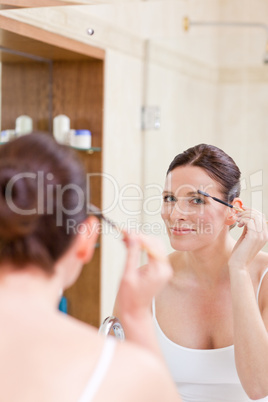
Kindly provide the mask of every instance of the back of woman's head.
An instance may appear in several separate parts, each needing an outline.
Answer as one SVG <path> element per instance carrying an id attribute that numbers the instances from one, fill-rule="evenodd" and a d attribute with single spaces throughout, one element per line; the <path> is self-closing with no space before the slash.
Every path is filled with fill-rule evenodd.
<path id="1" fill-rule="evenodd" d="M 225 201 L 232 202 L 234 198 L 239 196 L 240 192 L 240 178 L 241 174 L 239 169 L 231 157 L 222 150 L 212 145 L 200 144 L 186 150 L 182 153 L 177 155 L 171 163 L 168 169 L 167 174 L 178 167 L 187 165 L 196 166 L 204 169 L 209 176 L 220 184 L 221 190 Z"/>
<path id="2" fill-rule="evenodd" d="M 42 268 L 49 273 L 53 272 L 55 262 L 65 253 L 73 240 L 75 235 L 74 226 L 86 220 L 86 178 L 83 166 L 74 151 L 65 146 L 57 144 L 51 135 L 37 132 L 20 137 L 0 147 L 0 263 L 7 262 L 12 264 L 19 269 L 28 264 L 34 264 Z M 69 223 L 72 219 L 71 231 Z"/>

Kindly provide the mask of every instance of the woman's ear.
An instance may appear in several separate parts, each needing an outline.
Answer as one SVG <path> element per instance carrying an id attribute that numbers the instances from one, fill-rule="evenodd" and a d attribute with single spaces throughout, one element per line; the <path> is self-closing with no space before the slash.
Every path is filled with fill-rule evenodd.
<path id="1" fill-rule="evenodd" d="M 236 210 L 233 208 L 228 208 L 229 210 L 229 212 L 226 218 L 226 222 L 225 220 L 226 225 L 231 226 L 229 225 L 234 225 L 236 222 Z M 243 208 L 243 203 L 241 199 L 237 197 L 233 200 L 232 205 L 241 209 Z"/>
<path id="2" fill-rule="evenodd" d="M 99 220 L 94 216 L 89 216 L 81 225 L 81 231 L 77 233 L 78 239 L 76 253 L 78 258 L 84 263 L 90 261 L 94 253 L 95 249 L 95 245 L 99 236 L 100 224 Z"/>
<path id="3" fill-rule="evenodd" d="M 98 219 L 94 216 L 90 216 L 83 222 L 77 225 L 76 230 L 76 235 L 74 241 L 66 252 L 55 265 L 56 272 L 61 279 L 61 287 L 65 289 L 71 286 L 77 279 L 81 272 L 83 265 L 90 261 L 94 253 L 95 249 L 95 245 L 99 234 L 100 228 L 100 224 Z"/>

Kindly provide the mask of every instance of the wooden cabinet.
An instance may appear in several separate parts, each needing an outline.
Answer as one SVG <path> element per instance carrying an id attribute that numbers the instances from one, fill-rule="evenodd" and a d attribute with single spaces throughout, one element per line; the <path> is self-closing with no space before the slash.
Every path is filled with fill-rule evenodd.
<path id="1" fill-rule="evenodd" d="M 65 114 L 71 119 L 71 129 L 89 129 L 92 133 L 92 146 L 102 148 L 104 75 L 104 51 L 48 32 L 42 32 L 41 28 L 33 27 L 25 23 L 14 21 L 0 15 L 0 32 L 1 46 L 9 50 L 8 52 L 1 50 L 2 74 L 2 87 L 1 126 L 2 130 L 14 128 L 16 116 L 27 114 L 33 119 L 33 129 L 38 130 L 51 130 L 53 117 L 59 114 Z M 66 295 L 68 302 L 68 312 L 75 317 L 96 326 L 100 325 L 100 275 L 101 257 L 100 252 L 101 242 L 100 238 L 100 245 L 96 250 L 93 260 L 85 267 L 81 276 L 75 285 L 66 291 Z M 83 151 L 79 151 L 88 173 L 100 173 L 102 169 L 102 151 L 90 153 Z M 97 175 L 90 183 L 91 202 L 101 207 L 101 176 Z"/>
<path id="2" fill-rule="evenodd" d="M 16 7 L 20 8 L 35 7 L 47 7 L 65 5 L 85 4 L 86 3 L 82 1 L 70 0 L 71 1 L 65 0 L 14 0 L 1 0 L 0 3 L 2 5 L 14 8 Z"/>

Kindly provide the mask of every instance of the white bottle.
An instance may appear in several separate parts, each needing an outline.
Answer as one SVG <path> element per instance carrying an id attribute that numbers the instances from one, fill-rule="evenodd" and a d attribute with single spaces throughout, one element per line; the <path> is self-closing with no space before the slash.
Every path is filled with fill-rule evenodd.
<path id="1" fill-rule="evenodd" d="M 69 145 L 70 143 L 69 139 L 70 131 L 70 119 L 65 115 L 57 115 L 53 120 L 53 135 L 57 142 L 63 144 Z"/>
<path id="2" fill-rule="evenodd" d="M 80 149 L 90 149 L 91 147 L 91 133 L 89 130 L 83 129 L 81 130 L 71 130 L 70 133 L 71 134 L 70 139 L 70 145 L 75 148 Z"/>
<path id="3" fill-rule="evenodd" d="M 33 129 L 33 123 L 32 118 L 26 115 L 22 115 L 16 118 L 15 129 L 16 136 L 19 136 L 31 133 Z"/>

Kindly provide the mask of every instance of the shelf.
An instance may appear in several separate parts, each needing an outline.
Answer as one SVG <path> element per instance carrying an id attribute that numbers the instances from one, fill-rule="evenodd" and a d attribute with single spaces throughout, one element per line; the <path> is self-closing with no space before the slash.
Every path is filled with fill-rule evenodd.
<path id="1" fill-rule="evenodd" d="M 17 8 L 46 7 L 58 6 L 69 5 L 80 5 L 85 3 L 77 1 L 51 0 L 43 0 L 42 3 L 38 0 L 3 0 L 2 3 L 5 6 L 2 8 L 8 8 L 6 7 L 13 8 Z"/>
<path id="2" fill-rule="evenodd" d="M 101 147 L 92 147 L 88 149 L 84 149 L 75 147 L 70 147 L 75 150 L 76 150 L 90 154 L 93 154 L 95 152 L 101 152 Z M 3 145 L 9 142 L 11 141 L 3 142 L 0 141 L 0 145 Z"/>
<path id="3" fill-rule="evenodd" d="M 73 147 L 73 146 L 70 148 L 83 152 L 87 152 L 85 153 L 91 154 L 95 152 L 101 152 L 101 148 L 99 147 L 92 147 L 88 149 Z"/>
<path id="4" fill-rule="evenodd" d="M 104 60 L 105 56 L 105 50 L 92 46 L 88 43 L 84 43 L 80 41 L 53 32 L 45 31 L 40 27 L 32 25 L 28 23 L 16 20 L 16 15 L 13 14 L 14 11 L 22 12 L 27 9 L 16 9 L 12 10 L 0 10 L 0 45 L 5 48 L 13 49 L 23 53 L 34 54 L 39 57 L 50 60 Z M 1 54 L 2 61 L 8 61 L 12 57 L 6 53 L 2 56 Z"/>

